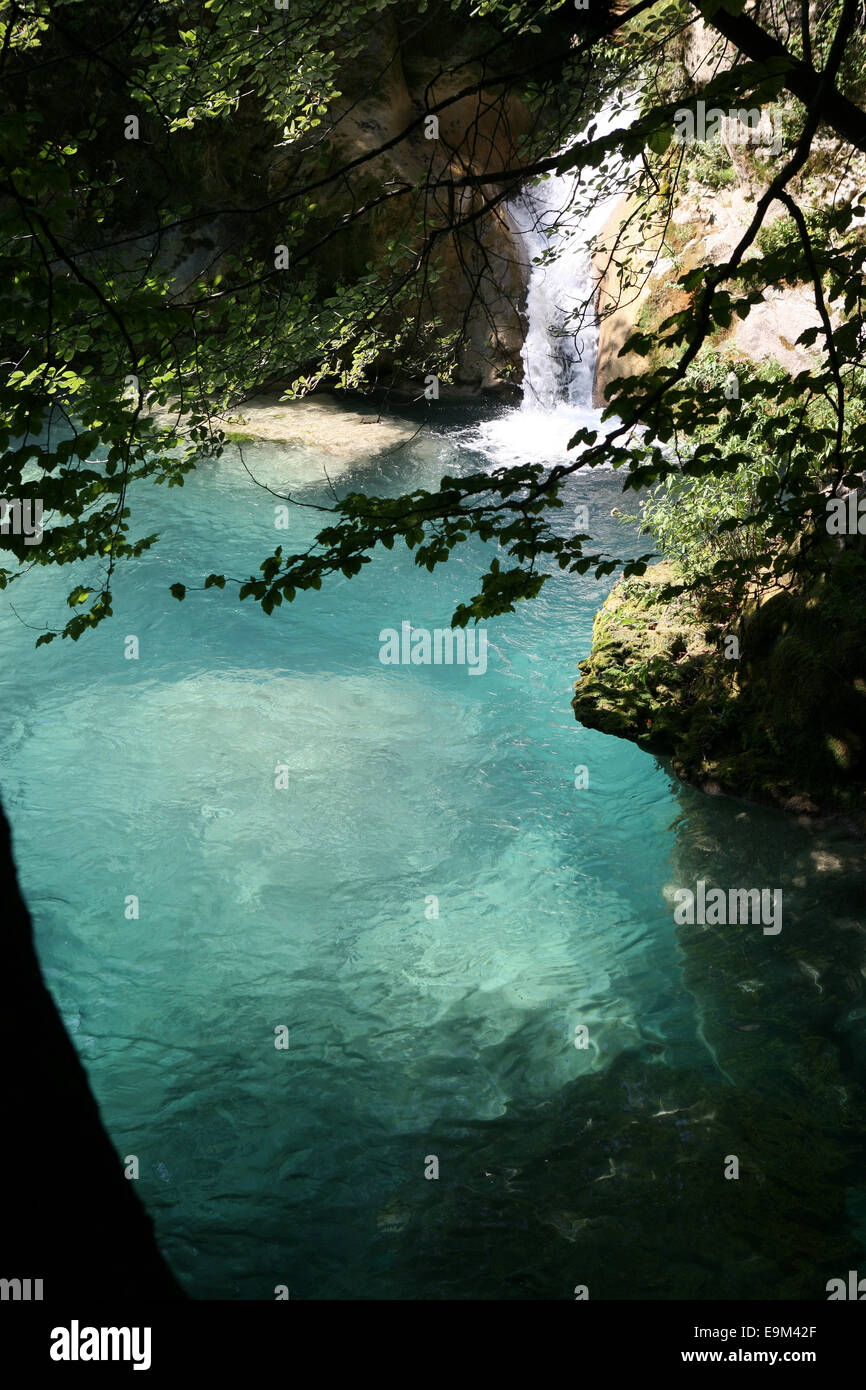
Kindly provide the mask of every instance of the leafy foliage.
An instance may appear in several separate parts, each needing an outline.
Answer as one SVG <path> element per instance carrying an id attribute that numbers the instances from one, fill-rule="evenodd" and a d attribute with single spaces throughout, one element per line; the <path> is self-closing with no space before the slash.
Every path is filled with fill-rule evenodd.
<path id="1" fill-rule="evenodd" d="M 781 368 L 765 368 L 757 374 L 737 359 L 707 358 L 689 371 L 689 381 L 696 389 L 714 393 L 725 404 L 715 422 L 700 425 L 689 439 L 688 452 L 678 471 L 667 475 L 640 504 L 641 533 L 651 535 L 665 555 L 676 560 L 678 569 L 690 585 L 711 582 L 715 590 L 731 590 L 730 597 L 737 597 L 744 586 L 760 584 L 764 567 L 775 548 L 775 508 L 766 508 L 767 499 L 775 503 L 786 488 L 774 439 L 778 413 L 775 394 L 764 394 L 764 385 L 772 392 L 785 380 Z M 731 459 L 731 472 L 689 472 L 702 446 L 719 449 L 719 459 Z M 814 483 L 817 488 L 820 478 L 816 469 Z M 730 426 L 736 415 L 736 434 Z"/>
<path id="2" fill-rule="evenodd" d="M 478 593 L 456 607 L 458 625 L 506 611 L 540 592 L 546 565 L 604 576 L 619 563 L 556 525 L 564 480 L 579 467 L 613 463 L 629 488 L 659 487 L 644 515 L 660 541 L 679 548 L 695 578 L 704 569 L 735 589 L 818 523 L 828 492 L 862 480 L 866 426 L 855 403 L 862 392 L 864 274 L 863 203 L 847 194 L 807 217 L 799 200 L 819 131 L 837 139 L 846 161 L 866 152 L 863 43 L 855 3 L 837 0 L 803 30 L 763 28 L 731 0 L 644 0 L 622 14 L 605 11 L 590 27 L 564 3 L 440 2 L 435 11 L 478 36 L 476 69 L 464 66 L 468 91 L 497 85 L 486 69 L 496 53 L 503 91 L 517 90 L 539 118 L 522 140 L 520 162 L 485 179 L 443 166 L 417 186 L 380 189 L 347 211 L 340 228 L 322 227 L 321 199 L 357 172 L 331 139 L 344 75 L 365 51 L 378 16 L 426 25 L 430 15 L 391 0 L 346 0 L 325 9 L 303 0 L 282 11 L 245 1 L 5 0 L 0 7 L 0 298 L 3 314 L 0 397 L 3 496 L 46 503 L 45 536 L 37 548 L 4 534 L 0 587 L 20 580 L 30 565 L 88 561 L 94 577 L 72 590 L 64 635 L 74 639 L 111 614 L 111 578 L 118 561 L 137 558 L 157 538 L 133 535 L 135 484 L 182 486 L 188 470 L 223 450 L 222 416 L 263 382 L 300 394 L 321 382 L 365 389 L 383 359 L 449 376 L 460 344 L 443 332 L 435 311 L 438 245 L 457 228 L 483 223 L 527 177 L 579 167 L 605 190 L 611 154 L 636 161 L 632 192 L 645 222 L 669 220 L 685 155 L 672 137 L 676 112 L 686 106 L 782 108 L 788 115 L 782 154 L 766 168 L 751 224 L 729 261 L 688 269 L 677 283 L 689 306 L 670 315 L 653 340 L 638 331 L 625 349 L 654 360 L 651 371 L 614 383 L 603 427 L 575 434 L 573 464 L 532 461 L 496 474 L 443 479 L 438 489 L 387 499 L 351 494 L 338 500 L 312 551 L 268 556 L 239 590 L 269 611 L 335 573 L 357 574 L 378 546 L 402 541 L 430 571 L 473 534 L 500 546 Z M 791 378 L 754 376 L 728 409 L 706 385 L 715 341 L 775 286 L 805 281 L 812 289 L 821 325 L 800 337 L 818 352 L 815 367 Z M 404 228 L 363 271 L 322 282 L 321 259 L 337 231 L 359 227 L 392 204 L 408 208 Z M 600 99 L 602 56 L 616 85 L 625 71 L 641 74 L 641 106 L 608 135 L 564 141 Z M 683 33 L 698 15 L 737 45 L 738 57 L 697 88 L 677 60 Z M 226 189 L 201 179 L 215 150 L 229 151 Z M 413 113 L 397 142 L 417 132 L 424 113 Z M 788 215 L 764 231 L 770 209 L 780 203 Z M 274 263 L 277 244 L 287 251 L 291 275 Z M 463 98 L 457 89 L 437 103 L 442 112 Z M 228 224 L 242 228 L 234 238 L 215 235 Z M 206 587 L 231 583 L 216 569 Z M 624 567 L 640 574 L 647 554 Z M 271 188 L 275 153 L 282 175 Z"/>

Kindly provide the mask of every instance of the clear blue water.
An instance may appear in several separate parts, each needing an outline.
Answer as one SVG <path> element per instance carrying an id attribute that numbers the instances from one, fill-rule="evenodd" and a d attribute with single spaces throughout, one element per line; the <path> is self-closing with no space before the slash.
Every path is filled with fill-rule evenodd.
<path id="1" fill-rule="evenodd" d="M 270 1298 L 281 1284 L 295 1297 L 571 1298 L 578 1282 L 594 1297 L 823 1297 L 824 1281 L 863 1260 L 863 1100 L 866 934 L 861 847 L 841 830 L 809 831 L 777 813 L 692 792 L 636 747 L 577 726 L 568 702 L 605 588 L 591 578 L 553 577 L 537 602 L 489 625 L 488 671 L 380 664 L 380 629 L 448 626 L 455 602 L 476 591 L 484 556 L 472 547 L 430 576 L 403 549 L 268 616 L 229 588 L 171 598 L 170 583 L 200 584 L 212 568 L 245 578 L 278 542 L 302 548 L 321 514 L 295 509 L 289 534 L 274 531 L 274 497 L 252 486 L 234 449 L 171 492 L 146 488 L 136 502 L 139 534 L 159 528 L 159 545 L 117 578 L 114 619 L 84 640 L 34 650 L 32 624 L 62 624 L 65 593 L 89 571 L 35 572 L 1 597 L 6 693 L 0 720 L 3 794 L 47 979 L 85 1064 L 119 1155 L 139 1157 L 139 1190 L 181 1281 L 195 1297 Z M 753 927 L 675 928 L 669 893 L 699 877 L 728 886 L 785 886 L 785 928 L 777 939 Z M 442 473 L 479 465 L 456 427 L 347 469 L 326 460 L 337 485 L 381 492 L 434 484 Z M 289 446 L 252 445 L 244 457 L 259 480 L 309 501 L 327 501 L 321 457 Z M 610 473 L 578 478 L 568 504 L 588 503 L 593 530 L 621 550 L 629 541 L 609 516 L 621 483 Z M 741 1179 L 723 1179 L 726 1155 L 740 1155 Z M 140 659 L 124 659 L 126 636 L 139 638 Z M 288 765 L 288 789 L 274 787 L 276 764 Z M 574 1048 L 576 1026 L 589 1028 L 589 1048 Z M 289 1050 L 273 1045 L 279 1025 L 289 1027 Z M 130 894 L 141 901 L 138 921 L 123 912 Z M 588 768 L 589 787 L 575 789 L 576 766 Z"/>

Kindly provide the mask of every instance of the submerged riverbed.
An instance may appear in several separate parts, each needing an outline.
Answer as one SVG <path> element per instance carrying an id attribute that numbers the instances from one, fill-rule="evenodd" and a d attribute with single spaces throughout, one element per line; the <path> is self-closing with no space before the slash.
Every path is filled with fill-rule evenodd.
<path id="1" fill-rule="evenodd" d="M 861 844 L 836 831 L 811 832 L 777 812 L 684 789 L 648 754 L 574 723 L 569 697 L 609 581 L 554 575 L 536 602 L 487 625 L 486 669 L 382 664 L 383 629 L 447 628 L 455 604 L 476 592 L 485 557 L 470 546 L 430 577 L 404 548 L 381 554 L 354 580 L 337 579 L 268 617 L 233 589 L 196 591 L 211 569 L 245 579 L 279 542 L 292 551 L 309 543 L 323 514 L 293 507 L 288 533 L 274 530 L 275 498 L 248 477 L 309 503 L 328 504 L 326 469 L 336 488 L 395 493 L 488 465 L 476 411 L 445 406 L 411 442 L 340 467 L 308 446 L 251 444 L 190 476 L 181 491 L 142 490 L 136 535 L 159 529 L 160 543 L 117 577 L 113 620 L 87 638 L 34 650 L 34 626 L 63 624 L 66 593 L 86 572 L 35 572 L 1 596 L 7 685 L 0 725 L 3 794 L 46 977 L 86 1066 L 120 1159 L 139 1158 L 138 1187 L 170 1262 L 193 1297 L 271 1299 L 280 1285 L 294 1298 L 573 1298 L 577 1285 L 600 1297 L 825 1298 L 824 1283 L 866 1262 L 866 1180 L 863 1167 L 866 920 Z M 784 889 L 784 929 L 775 937 L 754 926 L 674 926 L 672 893 L 701 879 L 723 887 Z M 594 537 L 620 553 L 632 542 L 610 516 L 622 483 L 609 471 L 574 478 L 562 520 L 587 505 Z M 182 605 L 167 592 L 175 581 L 190 586 Z"/>

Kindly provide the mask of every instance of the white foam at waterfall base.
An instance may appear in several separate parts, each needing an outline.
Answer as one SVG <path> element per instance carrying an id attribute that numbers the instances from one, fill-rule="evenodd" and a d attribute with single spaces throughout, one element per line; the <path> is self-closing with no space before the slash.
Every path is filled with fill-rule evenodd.
<path id="1" fill-rule="evenodd" d="M 598 340 L 591 255 L 591 246 L 621 196 L 631 168 L 614 155 L 598 169 L 551 174 L 526 189 L 506 206 L 510 225 L 530 264 L 526 312 L 528 327 L 521 354 L 523 365 L 523 399 L 520 406 L 480 425 L 468 442 L 498 467 L 528 462 L 552 462 L 575 459 L 567 444 L 578 428 L 599 429 L 602 413 L 593 407 L 592 398 Z M 602 135 L 630 118 L 631 112 L 612 102 L 576 138 L 573 145 Z"/>

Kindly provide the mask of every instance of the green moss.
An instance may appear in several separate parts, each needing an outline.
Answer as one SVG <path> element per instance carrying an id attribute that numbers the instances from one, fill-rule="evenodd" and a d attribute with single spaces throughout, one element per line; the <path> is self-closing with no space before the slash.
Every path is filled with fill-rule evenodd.
<path id="1" fill-rule="evenodd" d="M 581 664 L 572 707 L 581 724 L 629 739 L 649 751 L 670 756 L 675 771 L 686 780 L 800 812 L 843 812 L 866 830 L 866 605 L 866 560 L 846 551 L 824 576 L 809 586 L 769 592 L 740 615 L 734 629 L 725 630 L 684 595 L 672 599 L 665 591 L 676 576 L 668 565 L 655 566 L 644 577 L 617 584 L 595 620 L 591 656 Z M 726 660 L 724 637 L 732 632 L 739 640 L 740 660 Z"/>
<path id="2" fill-rule="evenodd" d="M 236 431 L 226 431 L 225 434 L 226 441 L 233 444 L 242 444 L 258 442 L 259 436 L 253 434 Z"/>

